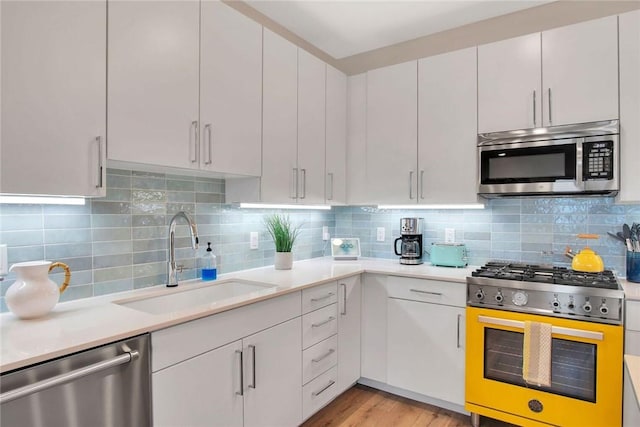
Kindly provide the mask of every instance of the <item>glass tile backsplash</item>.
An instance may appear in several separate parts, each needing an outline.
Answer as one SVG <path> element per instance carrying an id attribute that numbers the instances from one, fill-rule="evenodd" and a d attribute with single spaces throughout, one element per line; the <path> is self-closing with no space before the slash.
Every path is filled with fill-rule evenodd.
<path id="1" fill-rule="evenodd" d="M 273 264 L 274 246 L 263 225 L 263 217 L 274 210 L 244 210 L 225 204 L 224 181 L 220 179 L 109 169 L 107 173 L 107 198 L 87 199 L 85 206 L 39 205 L 0 205 L 0 243 L 7 244 L 9 263 L 44 259 L 68 263 L 72 271 L 71 285 L 61 297 L 61 301 L 83 298 L 166 283 L 168 224 L 174 213 L 182 210 L 192 215 L 197 224 L 201 244 L 198 252 L 191 249 L 186 225 L 179 223 L 176 233 L 177 259 L 185 268 L 183 280 L 199 276 L 198 261 L 210 241 L 218 260 L 218 270 L 223 273 Z M 625 252 L 622 244 L 605 234 L 621 230 L 622 223 L 640 222 L 640 205 L 616 205 L 613 198 L 534 198 L 491 200 L 485 210 L 381 210 L 371 207 L 335 207 L 330 211 L 286 211 L 294 223 L 303 225 L 302 232 L 294 248 L 294 255 L 297 260 L 329 255 L 328 245 L 322 241 L 322 226 L 328 226 L 331 236 L 360 237 L 363 257 L 395 258 L 392 245 L 399 232 L 399 222 L 402 217 L 424 217 L 426 250 L 432 242 L 444 241 L 445 228 L 454 228 L 456 241 L 467 244 L 471 264 L 479 265 L 492 258 L 530 262 L 551 262 L 568 264 L 569 260 L 563 255 L 566 245 L 578 250 L 586 244 L 575 237 L 580 233 L 599 233 L 600 240 L 587 242 L 603 257 L 607 268 L 625 272 Z M 0 311 L 7 311 L 3 295 L 16 278 L 11 273 L 1 283 Z M 249 249 L 249 233 L 253 231 L 259 231 L 259 250 Z M 376 229 L 384 226 L 386 238 L 384 242 L 376 242 Z M 51 277 L 60 284 L 63 275 L 57 272 Z"/>

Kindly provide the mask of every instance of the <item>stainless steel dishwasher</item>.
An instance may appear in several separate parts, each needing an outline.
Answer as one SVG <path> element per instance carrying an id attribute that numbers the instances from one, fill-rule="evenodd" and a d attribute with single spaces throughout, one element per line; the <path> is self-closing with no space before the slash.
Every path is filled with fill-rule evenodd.
<path id="1" fill-rule="evenodd" d="M 131 426 L 151 426 L 149 335 L 147 334 L 106 345 L 3 374 L 0 378 L 0 422 L 2 426 L 63 426 L 67 427 L 108 426 L 118 427 Z"/>

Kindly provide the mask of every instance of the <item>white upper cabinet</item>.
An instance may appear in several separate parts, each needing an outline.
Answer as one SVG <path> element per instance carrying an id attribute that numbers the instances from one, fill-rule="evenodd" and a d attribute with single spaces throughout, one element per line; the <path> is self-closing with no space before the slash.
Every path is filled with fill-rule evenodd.
<path id="1" fill-rule="evenodd" d="M 325 202 L 325 97 L 326 67 L 325 63 L 302 49 L 298 49 L 298 150 L 298 181 L 297 198 L 299 203 L 312 204 L 320 204 Z"/>
<path id="2" fill-rule="evenodd" d="M 201 132 L 200 165 L 202 169 L 225 173 L 257 176 L 261 175 L 262 63 L 262 26 L 221 2 L 208 0 L 201 2 L 200 70 L 200 114 Z"/>
<path id="3" fill-rule="evenodd" d="M 543 122 L 545 126 L 618 119 L 618 45 L 617 16 L 603 18 L 542 32 L 542 82 L 544 102 L 543 107 Z"/>
<path id="4" fill-rule="evenodd" d="M 367 120 L 366 116 L 367 106 L 367 73 L 357 75 L 348 77 L 347 120 L 347 168 L 346 172 L 347 182 L 347 198 L 348 204 L 367 204 L 366 161 L 366 142 Z"/>
<path id="5" fill-rule="evenodd" d="M 532 128 L 541 126 L 542 99 L 541 86 L 541 44 L 540 33 L 535 33 L 494 43 L 478 46 L 478 132 L 482 133 L 518 129 Z"/>
<path id="6" fill-rule="evenodd" d="M 260 201 L 279 203 L 291 203 L 296 201 L 296 187 L 299 187 L 297 180 L 297 84 L 298 50 L 296 46 L 273 32 L 265 28 L 263 36 L 263 123 L 262 177 Z"/>
<path id="7" fill-rule="evenodd" d="M 418 194 L 418 203 L 477 203 L 477 169 L 476 152 L 474 148 L 477 138 L 477 109 L 476 96 L 477 92 L 476 47 L 421 59 L 418 64 Z"/>
<path id="8" fill-rule="evenodd" d="M 408 62 L 373 70 L 367 73 L 367 109 L 366 113 L 367 127 L 366 167 L 367 189 L 370 199 L 390 203 L 416 203 L 417 195 L 417 61 Z"/>
<path id="9" fill-rule="evenodd" d="M 346 149 L 347 127 L 347 75 L 328 65 L 326 69 L 326 168 L 325 199 L 328 204 L 342 205 L 346 203 L 346 159 L 347 153 Z"/>
<path id="10" fill-rule="evenodd" d="M 262 66 L 262 29 L 259 24 L 219 1 L 185 1 L 112 2 L 109 7 L 109 159 L 113 160 L 172 167 L 198 169 L 227 174 L 259 176 L 261 172 Z"/>
<path id="11" fill-rule="evenodd" d="M 619 38 L 620 48 L 619 52 L 620 100 L 620 143 L 621 147 L 620 168 L 620 183 L 619 202 L 640 202 L 640 191 L 638 167 L 638 160 L 640 156 L 640 11 L 634 11 L 619 16 Z"/>
<path id="12" fill-rule="evenodd" d="M 108 120 L 109 132 L 109 159 L 156 165 L 189 168 L 198 168 L 199 72 L 199 1 L 116 1 L 109 4 Z"/>
<path id="13" fill-rule="evenodd" d="M 106 2 L 1 1 L 1 46 L 2 81 L 1 138 L 0 193 L 56 195 L 99 196 L 105 195 L 106 77 Z"/>
<path id="14" fill-rule="evenodd" d="M 618 65 L 617 16 L 612 16 L 489 44 L 478 46 L 478 129 L 480 133 L 607 120 L 618 118 Z"/>

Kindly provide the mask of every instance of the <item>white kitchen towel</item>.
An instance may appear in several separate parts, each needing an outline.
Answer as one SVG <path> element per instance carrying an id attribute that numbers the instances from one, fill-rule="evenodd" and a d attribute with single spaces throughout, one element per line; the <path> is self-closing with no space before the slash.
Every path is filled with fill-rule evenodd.
<path id="1" fill-rule="evenodd" d="M 525 321 L 523 352 L 523 379 L 528 383 L 540 386 L 551 386 L 551 358 L 552 336 L 551 338 L 552 325 L 548 323 Z"/>

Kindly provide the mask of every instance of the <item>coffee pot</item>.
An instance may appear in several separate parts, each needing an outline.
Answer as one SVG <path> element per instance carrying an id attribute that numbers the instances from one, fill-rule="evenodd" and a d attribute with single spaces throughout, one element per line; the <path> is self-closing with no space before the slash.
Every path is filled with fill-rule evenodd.
<path id="1" fill-rule="evenodd" d="M 396 255 L 400 256 L 400 263 L 414 265 L 423 263 L 422 257 L 423 253 L 422 228 L 423 228 L 423 218 L 401 218 L 400 223 L 401 237 L 394 240 L 394 251 Z M 398 242 L 400 242 L 400 250 L 398 250 Z"/>

